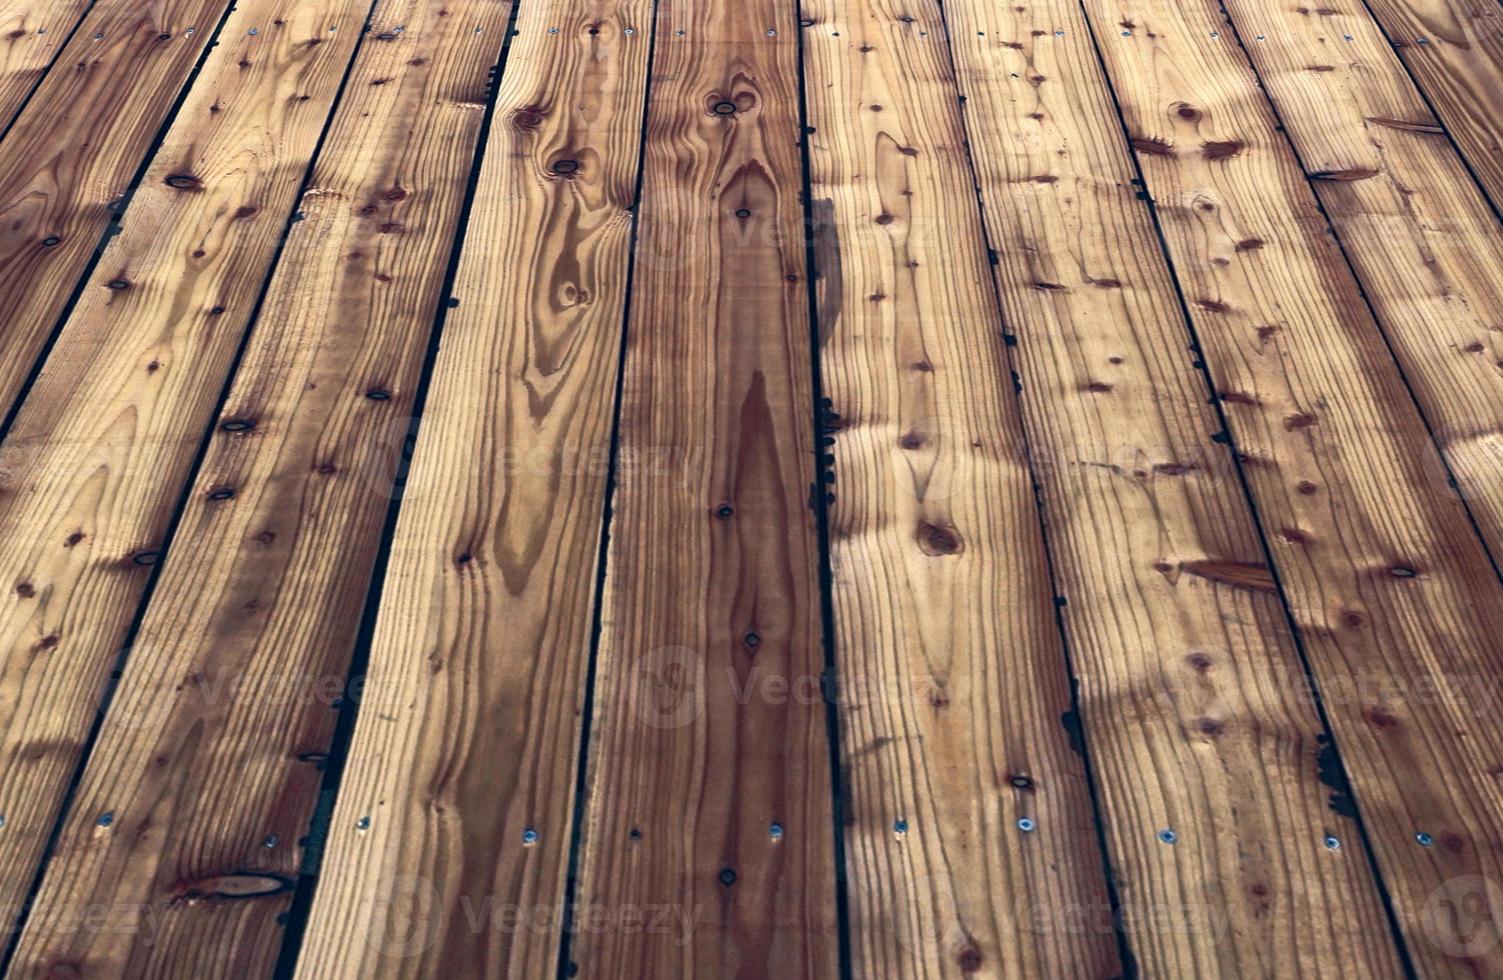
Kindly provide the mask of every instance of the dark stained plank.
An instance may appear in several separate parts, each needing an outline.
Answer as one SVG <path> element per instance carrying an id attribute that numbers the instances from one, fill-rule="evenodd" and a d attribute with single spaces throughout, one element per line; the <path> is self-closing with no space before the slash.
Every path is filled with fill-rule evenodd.
<path id="1" fill-rule="evenodd" d="M 431 5 L 412 0 L 384 0 L 377 8 L 316 167 L 227 402 L 224 418 L 253 421 L 249 431 L 216 432 L 39 894 L 15 964 L 22 973 L 70 964 L 89 975 L 269 975 L 286 933 L 279 923 L 304 858 L 302 843 L 317 798 L 334 722 L 333 697 L 359 692 L 343 685 L 390 496 L 394 457 L 402 448 L 481 127 L 488 75 L 504 40 L 510 4 L 483 0 Z M 287 9 L 285 29 L 302 38 L 334 19 L 363 17 L 362 5 L 325 3 L 310 12 Z M 77 931 L 66 926 L 95 906 L 126 910 L 120 921 L 145 930 Z M 202 426 L 207 405 L 183 403 L 176 413 Z M 212 360 L 217 351 L 188 348 L 177 359 Z M 96 826 L 102 812 L 115 814 L 107 833 Z"/>
<path id="2" fill-rule="evenodd" d="M 9 125 L 48 68 L 73 29 L 91 5 L 91 0 L 10 0 L 0 6 L 0 133 Z"/>
<path id="3" fill-rule="evenodd" d="M 1389 46 L 1368 21 L 1359 0 L 1334 0 L 1321 14 L 1246 0 L 1228 0 L 1227 7 L 1267 88 L 1318 195 L 1411 384 L 1420 405 L 1494 556 L 1503 555 L 1503 332 L 1503 227 Z M 1438 473 L 1436 493 L 1446 492 Z"/>
<path id="4" fill-rule="evenodd" d="M 1503 103 L 1503 7 L 1494 0 L 1367 0 L 1365 6 L 1376 18 L 1403 61 L 1423 89 L 1438 116 L 1471 165 L 1495 206 L 1503 207 L 1503 118 L 1496 108 Z M 1354 40 L 1364 37 L 1367 28 L 1360 7 L 1351 10 Z M 1344 14 L 1349 7 L 1321 4 Z"/>
<path id="5" fill-rule="evenodd" d="M 831 785 L 825 704 L 818 694 L 823 667 L 814 491 L 810 326 L 805 276 L 795 13 L 791 4 L 768 0 L 664 0 L 658 5 L 655 60 L 647 127 L 637 266 L 628 333 L 615 491 L 605 585 L 578 897 L 582 916 L 631 908 L 668 912 L 677 928 L 578 930 L 572 957 L 582 976 L 833 976 L 838 968 Z"/>
<path id="6" fill-rule="evenodd" d="M 1115 976 L 1121 972 L 1084 766 L 1059 719 L 1072 709 L 1071 692 L 1018 412 L 939 7 L 929 0 L 819 0 L 801 5 L 812 25 L 805 33 L 813 196 L 820 227 L 819 299 L 822 377 L 833 410 L 834 500 L 830 505 L 831 564 L 840 704 L 853 967 L 856 976 Z M 1036 910 L 1096 909 L 1095 929 L 1026 929 Z"/>
<path id="7" fill-rule="evenodd" d="M 99 0 L 0 145 L 0 309 L 7 313 L 0 327 L 0 418 L 12 409 L 111 219 L 113 204 L 120 201 L 228 4 L 228 0 Z M 228 94 L 232 86 L 227 79 L 220 88 Z"/>
<path id="8" fill-rule="evenodd" d="M 369 0 L 328 0 L 314 7 L 287 0 L 248 0 L 236 14 L 140 189 L 131 221 L 112 242 L 0 451 L 8 462 L 0 482 L 0 811 L 7 819 L 0 841 L 0 907 L 19 910 L 78 763 L 194 460 L 369 8 Z M 120 812 L 122 827 L 146 827 L 147 815 Z M 91 825 L 88 835 L 102 841 L 121 832 Z"/>
<path id="9" fill-rule="evenodd" d="M 302 976 L 550 976 L 556 969 L 606 484 L 652 23 L 647 0 L 572 0 L 548 5 L 523 3 L 503 78 L 454 290 L 459 305 L 449 313 L 406 486 L 357 724 L 300 964 Z"/>
<path id="10" fill-rule="evenodd" d="M 1243 54 L 1214 5 L 1151 0 L 1089 0 L 1086 4 L 1159 216 L 1271 550 L 1411 956 L 1425 975 L 1473 976 L 1503 971 L 1503 944 L 1480 941 L 1466 918 L 1443 914 L 1448 902 L 1471 902 L 1486 929 L 1503 920 L 1503 893 L 1483 886 L 1462 897 L 1468 882 L 1503 881 L 1503 799 L 1496 784 L 1503 736 L 1486 711 L 1503 633 L 1503 591 L 1462 502 L 1445 492 L 1444 469 L 1386 345 Z"/>
<path id="11" fill-rule="evenodd" d="M 946 5 L 981 194 L 998 262 L 997 270 L 1053 551 L 1096 781 L 1127 934 L 1140 970 L 1152 976 L 1402 975 L 1397 952 L 1355 821 L 1330 809 L 1321 776 L 1322 723 L 1302 684 L 1303 668 L 1229 449 L 1212 440 L 1221 424 L 1191 350 L 1183 313 L 1085 24 L 1077 3 L 1053 0 L 1023 7 L 954 0 Z"/>

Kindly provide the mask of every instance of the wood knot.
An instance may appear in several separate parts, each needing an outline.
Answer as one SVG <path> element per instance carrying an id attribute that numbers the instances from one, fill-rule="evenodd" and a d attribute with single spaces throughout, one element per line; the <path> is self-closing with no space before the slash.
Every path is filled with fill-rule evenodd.
<path id="1" fill-rule="evenodd" d="M 920 548 L 926 555 L 938 557 L 957 554 L 962 550 L 963 544 L 961 538 L 953 529 L 923 521 L 918 524 L 916 531 L 916 538 Z"/>

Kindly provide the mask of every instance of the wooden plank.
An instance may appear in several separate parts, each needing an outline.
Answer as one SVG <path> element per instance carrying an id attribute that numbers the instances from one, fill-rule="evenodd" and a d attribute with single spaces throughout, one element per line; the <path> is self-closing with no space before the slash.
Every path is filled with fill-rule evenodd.
<path id="1" fill-rule="evenodd" d="M 51 860 L 16 960 L 18 970 L 42 973 L 57 962 L 112 975 L 269 975 L 285 935 L 279 923 L 303 859 L 302 842 L 323 778 L 315 761 L 329 749 L 335 714 L 329 710 L 346 674 L 390 497 L 386 486 L 405 436 L 481 127 L 488 75 L 504 40 L 510 4 L 488 0 L 437 6 L 401 0 L 378 6 L 319 159 L 228 400 L 224 417 L 255 422 L 251 430 L 215 434 L 98 742 Z M 278 12 L 295 38 L 324 30 L 330 16 L 358 25 L 367 3 Z M 116 928 L 98 935 L 68 928 L 88 908 L 122 909 Z M 209 404 L 179 404 L 176 412 L 203 426 Z M 188 348 L 175 360 L 207 360 L 220 352 Z M 103 811 L 116 815 L 108 834 L 95 825 Z"/>
<path id="2" fill-rule="evenodd" d="M 1503 553 L 1503 372 L 1503 328 L 1497 313 L 1503 306 L 1503 229 L 1396 57 L 1357 0 L 1336 0 L 1319 15 L 1245 0 L 1228 0 L 1227 8 L 1265 85 L 1348 255 L 1494 557 Z M 1434 492 L 1447 493 L 1444 473 L 1437 473 Z"/>
<path id="3" fill-rule="evenodd" d="M 1230 451 L 1212 439 L 1222 425 L 1193 357 L 1181 308 L 1080 8 L 1069 1 L 999 7 L 976 0 L 952 0 L 946 8 L 981 195 L 998 262 L 996 275 L 1021 377 L 1024 414 L 1044 502 L 1081 702 L 1125 926 L 1140 969 L 1150 976 L 1402 975 L 1398 956 L 1355 821 L 1330 809 L 1320 770 L 1322 722 L 1304 691 L 1302 664 Z"/>
<path id="4" fill-rule="evenodd" d="M 802 6 L 812 26 L 805 31 L 813 197 L 820 222 L 819 330 L 825 394 L 838 414 L 832 446 L 835 496 L 829 517 L 836 643 L 841 691 L 843 777 L 854 969 L 856 976 L 1114 976 L 1121 972 L 1086 773 L 1059 719 L 1072 709 L 1071 689 L 1018 413 L 939 6 L 898 0 L 820 0 Z M 1095 929 L 1027 928 L 1036 910 L 1081 909 Z"/>
<path id="5" fill-rule="evenodd" d="M 795 10 L 788 2 L 660 2 L 642 192 L 639 254 L 628 336 L 618 450 L 621 463 L 604 593 L 579 891 L 581 926 L 573 937 L 573 963 L 587 976 L 834 976 L 838 949 L 828 725 L 819 683 L 823 668 L 814 490 L 810 325 L 805 275 Z M 684 924 L 683 929 L 590 929 L 588 916 L 621 914 L 640 909 Z"/>
<path id="6" fill-rule="evenodd" d="M 1503 208 L 1503 120 L 1495 108 L 1503 102 L 1503 9 L 1493 0 L 1368 0 L 1365 4 L 1426 94 L 1434 110 L 1460 148 L 1495 205 Z M 1349 32 L 1357 40 L 1365 34 L 1360 18 Z M 1341 12 L 1349 9 L 1342 5 L 1322 5 Z"/>
<path id="7" fill-rule="evenodd" d="M 399 519 L 358 722 L 329 837 L 323 871 L 299 966 L 303 976 L 547 976 L 556 968 L 606 483 L 648 60 L 651 4 L 645 0 L 573 0 L 555 5 L 522 4 L 454 289 L 460 305 L 448 316 Z"/>
<path id="8" fill-rule="evenodd" d="M 7 821 L 0 842 L 0 906 L 19 909 L 76 768 L 191 468 L 369 7 L 369 0 L 339 0 L 312 7 L 287 0 L 253 0 L 239 9 L 140 189 L 131 220 L 108 249 L 3 446 L 7 465 L 0 492 L 0 746 L 0 811 Z M 101 839 L 120 831 L 92 828 Z"/>
<path id="9" fill-rule="evenodd" d="M 1446 914 L 1468 882 L 1503 881 L 1503 809 L 1495 774 L 1503 737 L 1487 720 L 1503 626 L 1503 590 L 1461 502 L 1437 487 L 1441 463 L 1378 330 L 1240 48 L 1214 7 L 1159 0 L 1089 0 L 1087 7 L 1148 183 L 1264 528 L 1400 923 L 1415 964 L 1427 975 L 1473 975 L 1503 970 L 1503 945 L 1480 941 L 1465 918 Z M 1484 933 L 1503 920 L 1503 894 L 1483 885 L 1467 897 Z"/>
<path id="10" fill-rule="evenodd" d="M 7 313 L 0 331 L 0 419 L 13 408 L 111 220 L 113 205 L 121 200 L 228 4 L 228 0 L 99 0 L 59 57 L 58 70 L 49 72 L 0 145 L 0 309 Z"/>
<path id="11" fill-rule="evenodd" d="M 0 133 L 10 124 L 51 64 L 71 31 L 91 6 L 91 0 L 13 0 L 0 5 Z"/>

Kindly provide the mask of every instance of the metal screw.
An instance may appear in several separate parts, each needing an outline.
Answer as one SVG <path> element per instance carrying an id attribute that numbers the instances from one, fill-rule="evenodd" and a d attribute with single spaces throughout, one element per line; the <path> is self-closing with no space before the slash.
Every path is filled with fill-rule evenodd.
<path id="1" fill-rule="evenodd" d="M 555 35 L 559 33 L 559 28 L 555 27 L 550 27 L 547 32 L 551 35 Z"/>
<path id="2" fill-rule="evenodd" d="M 905 836 L 908 831 L 908 821 L 901 819 L 899 819 L 894 822 L 894 831 L 897 836 Z"/>
<path id="3" fill-rule="evenodd" d="M 1060 37 L 1065 36 L 1066 31 L 1060 30 L 1056 30 L 1054 33 L 1056 37 Z"/>
<path id="4" fill-rule="evenodd" d="M 522 843 L 526 846 L 532 846 L 539 840 L 539 834 L 534 828 L 526 828 L 522 834 Z"/>
<path id="5" fill-rule="evenodd" d="M 1336 836 L 1326 836 L 1324 839 L 1324 844 L 1326 848 L 1334 850 L 1340 849 L 1341 845 L 1341 841 Z"/>
<path id="6" fill-rule="evenodd" d="M 1032 833 L 1035 829 L 1035 823 L 1032 819 L 1024 817 L 1018 820 L 1017 825 L 1020 830 L 1026 833 Z"/>
<path id="7" fill-rule="evenodd" d="M 253 27 L 247 32 L 251 36 L 255 36 L 259 34 L 259 29 Z"/>
<path id="8" fill-rule="evenodd" d="M 263 842 L 264 847 L 270 849 L 275 848 L 279 842 L 279 838 L 275 835 L 268 835 Z"/>
<path id="9" fill-rule="evenodd" d="M 772 823 L 769 828 L 769 835 L 772 840 L 777 841 L 782 839 L 784 832 L 783 827 L 777 823 Z"/>
<path id="10" fill-rule="evenodd" d="M 97 820 L 97 825 L 101 827 L 109 827 L 114 823 L 115 816 L 111 810 L 100 815 Z"/>
<path id="11" fill-rule="evenodd" d="M 1428 847 L 1433 844 L 1433 837 L 1427 833 L 1421 832 L 1416 834 L 1415 839 L 1421 846 Z"/>
<path id="12" fill-rule="evenodd" d="M 1173 845 L 1177 840 L 1177 834 L 1171 829 L 1160 830 L 1157 836 L 1162 843 Z"/>
<path id="13" fill-rule="evenodd" d="M 371 825 L 371 818 L 368 816 L 362 816 L 357 820 L 355 825 L 357 830 L 362 831 L 368 830 Z"/>
<path id="14" fill-rule="evenodd" d="M 636 32 L 633 28 L 626 28 L 622 31 L 626 35 L 632 35 Z"/>
<path id="15" fill-rule="evenodd" d="M 775 29 L 768 29 L 765 33 L 769 36 L 776 36 L 777 33 Z"/>
<path id="16" fill-rule="evenodd" d="M 1123 36 L 1129 36 L 1131 35 L 1131 31 L 1125 30 L 1121 32 L 1122 37 Z"/>

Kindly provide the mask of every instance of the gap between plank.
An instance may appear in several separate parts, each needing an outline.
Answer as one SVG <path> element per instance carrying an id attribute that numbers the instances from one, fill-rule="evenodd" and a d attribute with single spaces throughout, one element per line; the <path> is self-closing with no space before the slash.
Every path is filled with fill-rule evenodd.
<path id="1" fill-rule="evenodd" d="M 805 278 L 809 309 L 812 449 L 815 457 L 814 482 L 809 494 L 816 521 L 821 622 L 825 667 L 821 686 L 825 701 L 831 790 L 838 958 L 842 980 L 852 980 L 854 970 L 849 927 L 849 902 L 846 866 L 844 774 L 840 745 L 839 682 L 829 525 L 830 481 L 825 478 L 833 473 L 833 442 L 826 446 L 824 390 L 820 346 L 821 331 L 816 242 L 817 227 L 814 210 L 808 98 L 803 7 L 800 0 L 794 2 L 797 25 L 797 80 L 802 174 L 801 196 L 804 210 Z"/>
<path id="2" fill-rule="evenodd" d="M 1352 814 L 1374 882 L 1382 902 L 1405 976 L 1413 980 L 1417 975 L 1394 909 L 1391 896 L 1381 873 L 1356 793 L 1341 755 L 1303 639 L 1292 612 L 1292 607 L 1269 545 L 1267 533 L 1237 450 L 1236 439 L 1222 402 L 1216 395 L 1216 384 L 1203 354 L 1198 331 L 1194 323 L 1154 200 L 1147 192 L 1147 185 L 1137 152 L 1130 145 L 1130 134 L 1115 84 L 1108 70 L 1096 29 L 1085 3 L 1081 0 L 1080 11 L 1097 58 L 1100 73 L 1117 115 L 1138 186 L 1145 194 L 1144 201 L 1162 253 L 1189 338 L 1221 429 L 1227 438 L 1226 444 L 1268 569 L 1290 628 L 1291 635 L 1334 766 L 1352 804 Z"/>
<path id="3" fill-rule="evenodd" d="M 491 72 L 491 79 L 469 173 L 455 227 L 453 241 L 415 391 L 408 429 L 392 480 L 393 490 L 371 570 L 371 582 L 361 617 L 349 667 L 342 690 L 349 691 L 352 682 L 365 676 L 375 627 L 381 605 L 394 536 L 403 501 L 402 486 L 407 477 L 429 391 L 476 194 L 500 88 L 522 0 L 513 0 L 502 44 Z M 339 715 L 325 762 L 325 773 L 316 809 L 311 816 L 303 862 L 286 917 L 286 935 L 272 976 L 280 980 L 293 978 L 314 901 L 327 830 L 353 737 L 360 706 L 358 698 L 341 698 Z"/>
<path id="4" fill-rule="evenodd" d="M 126 663 L 165 563 L 160 561 L 153 567 L 121 646 L 121 652 L 112 664 L 100 703 L 70 779 L 12 935 L 0 957 L 0 976 L 5 974 L 16 951 L 47 868 L 111 706 Z M 217 420 L 227 399 L 291 229 L 298 218 L 300 205 L 362 46 L 378 0 L 372 0 L 366 16 L 295 197 L 210 418 Z M 219 33 L 235 8 L 233 3 L 225 12 L 158 133 L 122 200 L 127 204 L 158 151 L 209 54 L 217 46 Z M 0 438 L 7 434 L 58 337 L 62 332 L 85 283 L 114 231 L 108 229 L 28 380 L 0 431 Z M 185 482 L 168 521 L 159 551 L 167 553 L 192 492 L 192 487 L 216 428 L 211 421 L 196 451 Z M 113 229 L 124 210 L 124 205 L 110 224 Z"/>

